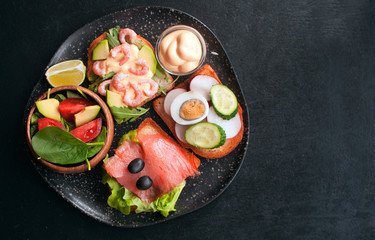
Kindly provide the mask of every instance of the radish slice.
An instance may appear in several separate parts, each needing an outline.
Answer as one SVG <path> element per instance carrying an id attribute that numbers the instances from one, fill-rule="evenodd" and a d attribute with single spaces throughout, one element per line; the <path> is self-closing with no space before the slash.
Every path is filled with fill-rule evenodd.
<path id="1" fill-rule="evenodd" d="M 176 97 L 182 93 L 186 92 L 186 90 L 181 88 L 177 88 L 168 92 L 168 93 L 165 98 L 164 103 L 164 110 L 168 115 L 172 115 L 171 114 L 170 108 L 173 101 Z"/>
<path id="2" fill-rule="evenodd" d="M 209 110 L 209 112 L 207 116 L 207 122 L 209 122 L 217 124 L 223 128 L 226 134 L 226 139 L 232 138 L 236 136 L 240 130 L 242 124 L 238 112 L 233 118 L 229 120 L 225 120 L 218 116 L 213 107 L 211 106 Z"/>
<path id="3" fill-rule="evenodd" d="M 181 141 L 185 143 L 187 143 L 185 138 L 185 134 L 186 130 L 192 125 L 181 125 L 177 123 L 175 125 L 175 130 L 177 138 Z"/>
<path id="4" fill-rule="evenodd" d="M 198 92 L 203 96 L 205 97 L 207 101 L 210 101 L 211 100 L 210 95 L 210 90 L 212 86 L 212 85 L 219 84 L 219 83 L 215 78 L 205 75 L 198 75 L 191 80 L 190 85 L 190 90 L 193 91 Z"/>

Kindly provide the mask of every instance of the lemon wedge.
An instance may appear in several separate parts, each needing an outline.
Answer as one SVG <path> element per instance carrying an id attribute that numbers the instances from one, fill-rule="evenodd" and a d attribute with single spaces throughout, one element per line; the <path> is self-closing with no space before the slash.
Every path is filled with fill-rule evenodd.
<path id="1" fill-rule="evenodd" d="M 61 62 L 52 66 L 46 71 L 45 75 L 47 79 L 51 86 L 56 87 L 70 85 L 80 85 L 84 81 L 86 68 L 82 61 L 80 60 L 70 60 L 62 62 Z"/>

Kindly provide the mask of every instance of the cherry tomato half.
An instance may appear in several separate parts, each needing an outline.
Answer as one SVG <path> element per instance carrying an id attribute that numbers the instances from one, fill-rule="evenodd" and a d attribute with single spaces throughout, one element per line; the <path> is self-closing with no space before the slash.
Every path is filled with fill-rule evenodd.
<path id="1" fill-rule="evenodd" d="M 80 112 L 81 111 L 87 106 L 95 105 L 90 101 L 85 99 L 79 98 L 68 98 L 64 100 L 59 104 L 59 110 L 61 114 L 61 115 L 66 121 L 73 122 L 74 120 L 74 116 L 75 114 Z"/>
<path id="2" fill-rule="evenodd" d="M 72 135 L 81 140 L 84 142 L 87 142 L 97 137 L 99 134 L 101 130 L 102 126 L 102 118 L 98 118 L 75 129 L 69 132 L 72 134 Z"/>
<path id="3" fill-rule="evenodd" d="M 66 130 L 65 126 L 59 121 L 56 120 L 51 118 L 39 118 L 38 121 L 38 130 L 40 130 L 46 127 L 51 126 L 55 126 L 59 127 L 64 130 Z"/>

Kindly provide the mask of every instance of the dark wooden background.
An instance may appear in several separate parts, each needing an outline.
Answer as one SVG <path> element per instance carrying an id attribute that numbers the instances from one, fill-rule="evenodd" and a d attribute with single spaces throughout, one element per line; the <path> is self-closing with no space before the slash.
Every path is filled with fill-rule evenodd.
<path id="1" fill-rule="evenodd" d="M 2 114 L 2 141 L 0 234 L 2 239 L 227 239 L 375 239 L 375 234 L 375 50 L 375 1 L 350 0 L 286 1 L 243 0 L 231 1 L 120 1 L 116 0 L 68 1 L 24 1 L 5 1 L 0 9 L 2 51 L 0 55 Z M 207 25 L 216 35 L 226 50 L 243 89 L 250 115 L 251 133 L 246 158 L 236 179 L 220 197 L 202 209 L 174 220 L 153 226 L 137 229 L 114 228 L 93 220 L 62 199 L 36 172 L 25 149 L 23 118 L 25 106 L 33 87 L 42 75 L 53 54 L 66 38 L 83 25 L 109 13 L 128 8 L 148 5 L 165 6 L 175 8 L 191 14 Z"/>

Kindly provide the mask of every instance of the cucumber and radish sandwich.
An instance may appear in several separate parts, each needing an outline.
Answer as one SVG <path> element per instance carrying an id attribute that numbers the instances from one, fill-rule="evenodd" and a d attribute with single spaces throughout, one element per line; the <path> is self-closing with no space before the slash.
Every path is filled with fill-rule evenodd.
<path id="1" fill-rule="evenodd" d="M 242 139 L 244 130 L 243 122 L 242 109 L 237 100 L 236 96 L 231 89 L 224 85 L 222 83 L 215 72 L 209 64 L 204 65 L 186 80 L 178 85 L 165 96 L 160 97 L 153 101 L 153 106 L 158 115 L 162 118 L 180 144 L 185 148 L 189 148 L 198 155 L 210 159 L 223 157 L 233 151 L 238 145 Z"/>
<path id="2" fill-rule="evenodd" d="M 130 120 L 135 120 L 135 118 L 145 113 L 148 109 L 142 108 L 141 106 L 163 93 L 164 94 L 174 87 L 174 80 L 157 62 L 154 49 L 150 42 L 140 36 L 133 30 L 129 28 L 121 28 L 117 26 L 101 34 L 100 36 L 93 40 L 88 49 L 87 76 L 90 82 L 89 89 L 105 97 L 115 120 L 119 123 Z"/>
<path id="3" fill-rule="evenodd" d="M 104 166 L 105 172 L 102 179 L 102 183 L 108 184 L 111 193 L 107 201 L 109 206 L 118 210 L 126 215 L 133 211 L 137 213 L 146 212 L 160 212 L 163 216 L 167 217 L 171 211 L 175 211 L 175 206 L 180 194 L 186 183 L 185 179 L 191 176 L 199 175 L 198 168 L 200 161 L 193 153 L 183 148 L 173 139 L 168 134 L 162 130 L 160 126 L 150 118 L 146 118 L 139 126 L 136 130 L 132 130 L 125 134 L 120 140 L 113 156 L 104 160 Z"/>

